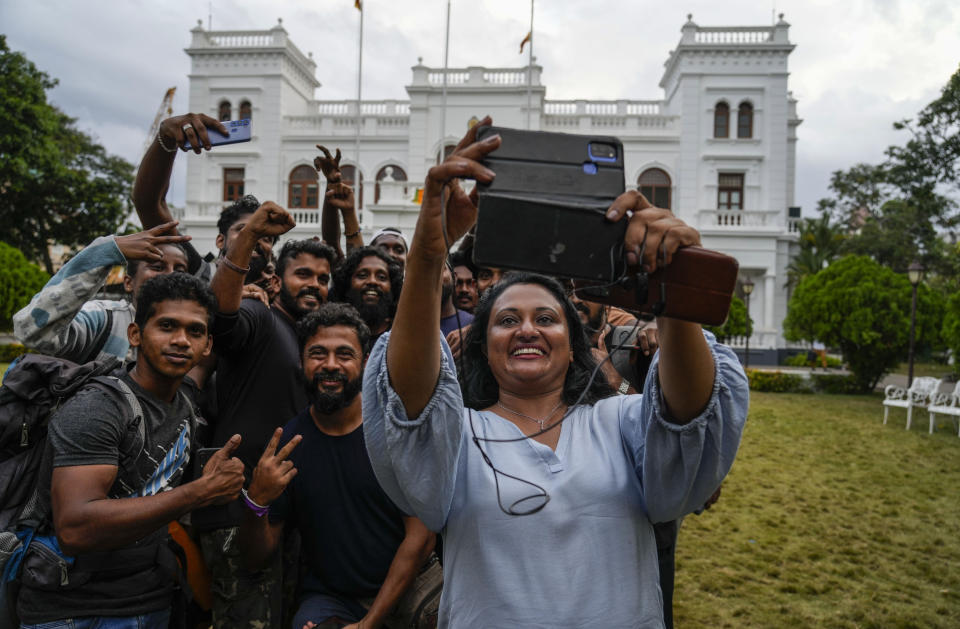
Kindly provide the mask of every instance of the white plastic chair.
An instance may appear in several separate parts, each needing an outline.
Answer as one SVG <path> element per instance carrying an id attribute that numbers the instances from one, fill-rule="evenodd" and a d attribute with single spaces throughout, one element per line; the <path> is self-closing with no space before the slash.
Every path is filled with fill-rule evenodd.
<path id="1" fill-rule="evenodd" d="M 932 399 L 928 409 L 930 416 L 930 424 L 929 431 L 932 435 L 935 425 L 935 415 L 939 413 L 952 416 L 953 421 L 958 427 L 958 436 L 960 436 L 960 381 L 958 381 L 952 393 L 936 393 Z"/>
<path id="2" fill-rule="evenodd" d="M 884 411 L 884 417 L 883 424 L 887 424 L 890 407 L 906 408 L 907 412 L 906 430 L 910 430 L 913 407 L 926 408 L 930 402 L 931 398 L 937 394 L 941 380 L 930 377 L 919 377 L 914 379 L 909 389 L 905 389 L 894 385 L 889 385 L 885 388 Z"/>

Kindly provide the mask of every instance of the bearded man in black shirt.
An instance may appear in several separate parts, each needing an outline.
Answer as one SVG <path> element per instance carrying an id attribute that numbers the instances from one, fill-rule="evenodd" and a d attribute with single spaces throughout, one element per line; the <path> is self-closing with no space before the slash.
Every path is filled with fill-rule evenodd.
<path id="1" fill-rule="evenodd" d="M 331 301 L 348 303 L 355 307 L 373 335 L 374 341 L 384 332 L 389 329 L 395 312 L 403 280 L 402 270 L 399 264 L 379 248 L 371 246 L 353 249 L 333 272 L 333 287 L 331 291 Z"/>
<path id="2" fill-rule="evenodd" d="M 308 399 L 299 381 L 300 359 L 295 323 L 326 301 L 331 268 L 337 256 L 331 247 L 313 239 L 286 242 L 277 259 L 277 272 L 282 286 L 269 308 L 256 299 L 242 299 L 243 283 L 255 246 L 265 237 L 279 236 L 295 226 L 289 212 L 271 202 L 265 202 L 250 217 L 221 261 L 221 267 L 210 284 L 220 307 L 214 327 L 215 348 L 219 358 L 217 367 L 219 420 L 214 430 L 213 445 L 217 446 L 235 432 L 244 438 L 237 455 L 251 471 L 275 429 L 306 406 Z M 201 531 L 201 546 L 212 576 L 214 626 L 218 629 L 267 629 L 282 626 L 281 588 L 284 577 L 280 553 L 276 553 L 265 569 L 249 573 L 241 565 L 236 535 L 244 508 L 238 500 L 224 508 L 204 510 L 193 515 L 193 526 Z"/>

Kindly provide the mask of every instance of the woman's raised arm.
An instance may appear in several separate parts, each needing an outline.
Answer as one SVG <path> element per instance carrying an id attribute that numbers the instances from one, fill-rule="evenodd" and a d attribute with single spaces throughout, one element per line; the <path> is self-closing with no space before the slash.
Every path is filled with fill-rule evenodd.
<path id="1" fill-rule="evenodd" d="M 492 181 L 495 174 L 478 161 L 500 145 L 500 136 L 493 136 L 481 142 L 476 142 L 477 128 L 492 123 L 488 116 L 468 131 L 455 150 L 444 162 L 430 169 L 426 179 L 421 209 L 406 263 L 404 285 L 390 334 L 387 356 L 388 371 L 392 387 L 400 397 L 408 417 L 416 418 L 428 403 L 438 380 L 441 358 L 440 327 L 441 277 L 448 246 L 453 244 L 475 223 L 477 216 L 476 193 L 468 196 L 456 180 L 463 178 L 485 183 Z M 443 230 L 443 205 L 446 201 L 446 239 Z"/>

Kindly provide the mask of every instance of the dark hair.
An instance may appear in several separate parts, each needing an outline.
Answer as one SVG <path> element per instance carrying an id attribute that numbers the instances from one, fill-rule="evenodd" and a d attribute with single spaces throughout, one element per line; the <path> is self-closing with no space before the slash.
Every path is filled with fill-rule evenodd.
<path id="1" fill-rule="evenodd" d="M 308 314 L 297 323 L 297 332 L 300 351 L 302 353 L 308 340 L 315 335 L 319 327 L 329 327 L 337 325 L 343 325 L 354 329 L 363 353 L 364 358 L 368 355 L 371 348 L 371 333 L 369 328 L 361 318 L 357 310 L 349 304 L 328 302 L 323 304 L 315 311 Z"/>
<path id="2" fill-rule="evenodd" d="M 455 269 L 458 266 L 463 266 L 469 269 L 476 280 L 477 269 L 468 251 L 455 251 L 450 254 L 448 258 L 450 266 Z"/>
<path id="3" fill-rule="evenodd" d="M 391 314 L 398 300 L 402 288 L 403 276 L 400 266 L 395 260 L 378 248 L 370 246 L 366 246 L 352 250 L 338 266 L 333 270 L 333 285 L 330 292 L 330 301 L 346 301 L 346 296 L 351 287 L 351 279 L 363 260 L 368 257 L 376 257 L 386 263 L 390 280 L 392 305 Z"/>
<path id="4" fill-rule="evenodd" d="M 499 386 L 490 368 L 484 352 L 487 329 L 494 303 L 507 288 L 516 284 L 533 284 L 544 287 L 560 304 L 567 323 L 573 358 L 567 373 L 563 388 L 563 402 L 569 405 L 573 405 L 590 382 L 590 377 L 597 365 L 592 353 L 578 313 L 558 282 L 546 276 L 523 272 L 508 272 L 502 280 L 487 290 L 482 297 L 474 314 L 474 319 L 466 335 L 462 352 L 463 368 L 460 377 L 465 406 L 477 409 L 484 408 L 496 403 L 499 397 Z M 591 404 L 615 393 L 600 369 L 580 403 Z"/>
<path id="5" fill-rule="evenodd" d="M 195 302 L 207 310 L 208 314 L 207 324 L 209 329 L 213 324 L 213 319 L 217 311 L 217 304 L 215 296 L 206 284 L 194 276 L 181 272 L 175 272 L 169 274 L 153 277 L 143 284 L 139 293 L 136 304 L 135 323 L 142 329 L 146 323 L 156 312 L 156 305 L 162 301 L 182 300 Z"/>
<path id="6" fill-rule="evenodd" d="M 127 260 L 126 265 L 126 275 L 132 278 L 136 276 L 139 271 L 140 265 L 144 262 L 141 260 Z M 179 243 L 165 243 L 158 246 L 163 247 L 165 246 L 170 247 L 174 247 L 180 250 L 189 264 L 189 256 L 183 245 Z"/>
<path id="7" fill-rule="evenodd" d="M 246 195 L 241 198 L 236 200 L 229 206 L 223 209 L 217 222 L 218 233 L 225 236 L 230 228 L 243 216 L 254 213 L 259 208 L 260 204 L 259 200 L 254 195 Z M 274 242 L 276 242 L 275 236 Z"/>
<path id="8" fill-rule="evenodd" d="M 310 239 L 304 239 L 302 240 L 290 240 L 284 243 L 276 262 L 276 273 L 282 280 L 285 269 L 289 261 L 304 253 L 306 253 L 318 258 L 327 259 L 332 270 L 336 262 L 337 255 L 334 249 L 325 243 L 318 240 Z"/>

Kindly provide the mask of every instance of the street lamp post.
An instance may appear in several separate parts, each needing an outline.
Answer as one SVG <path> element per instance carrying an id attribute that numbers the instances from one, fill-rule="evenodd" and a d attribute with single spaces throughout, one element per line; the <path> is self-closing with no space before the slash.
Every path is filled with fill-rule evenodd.
<path id="1" fill-rule="evenodd" d="M 913 261 L 907 271 L 909 281 L 912 287 L 912 296 L 911 317 L 909 343 L 908 364 L 908 388 L 912 385 L 914 368 L 915 331 L 916 323 L 917 295 L 919 283 L 923 280 L 924 268 L 918 261 Z"/>
<path id="2" fill-rule="evenodd" d="M 751 333 L 750 326 L 750 297 L 755 285 L 753 281 L 748 277 L 742 282 L 741 287 L 746 298 L 746 324 L 747 328 L 744 366 L 745 370 L 749 368 L 749 342 Z"/>

